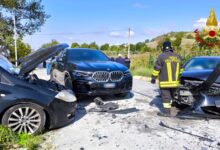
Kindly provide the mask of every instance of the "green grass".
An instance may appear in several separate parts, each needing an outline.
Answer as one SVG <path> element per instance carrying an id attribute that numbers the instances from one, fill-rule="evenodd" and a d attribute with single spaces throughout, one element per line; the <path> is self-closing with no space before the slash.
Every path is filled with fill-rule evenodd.
<path id="1" fill-rule="evenodd" d="M 143 76 L 150 77 L 151 75 L 152 69 L 151 69 L 144 67 L 138 67 L 133 70 L 131 70 L 132 74 L 132 75 Z"/>
<path id="2" fill-rule="evenodd" d="M 37 149 L 37 148 L 42 141 L 42 140 L 41 136 L 38 136 L 26 134 L 22 133 L 23 134 L 18 134 L 12 131 L 7 127 L 4 126 L 0 126 L 0 149 L 5 150 L 10 149 L 23 148 L 27 148 L 29 150 L 33 150 Z"/>
<path id="3" fill-rule="evenodd" d="M 153 55 L 150 53 L 147 53 L 143 54 L 133 55 L 131 58 L 131 67 L 130 69 L 133 75 L 144 76 L 150 77 L 151 76 L 152 68 L 153 68 L 156 57 L 157 54 L 153 54 Z"/>

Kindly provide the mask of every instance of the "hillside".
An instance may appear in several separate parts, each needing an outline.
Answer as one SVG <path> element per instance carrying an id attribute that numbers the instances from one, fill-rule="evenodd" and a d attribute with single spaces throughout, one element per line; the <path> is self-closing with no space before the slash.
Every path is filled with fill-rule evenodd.
<path id="1" fill-rule="evenodd" d="M 195 34 L 192 32 L 172 32 L 162 35 L 158 36 L 154 38 L 146 45 L 150 47 L 151 48 L 157 48 L 158 45 L 166 39 L 168 38 L 172 41 L 171 42 L 175 41 L 178 36 L 181 37 L 182 41 L 181 39 L 181 43 L 180 45 L 181 49 L 191 49 L 195 41 Z"/>

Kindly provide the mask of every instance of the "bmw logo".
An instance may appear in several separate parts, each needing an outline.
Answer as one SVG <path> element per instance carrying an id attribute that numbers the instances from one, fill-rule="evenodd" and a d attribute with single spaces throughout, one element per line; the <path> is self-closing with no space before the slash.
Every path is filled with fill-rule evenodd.
<path id="1" fill-rule="evenodd" d="M 110 71 L 110 68 L 107 68 L 107 71 Z"/>

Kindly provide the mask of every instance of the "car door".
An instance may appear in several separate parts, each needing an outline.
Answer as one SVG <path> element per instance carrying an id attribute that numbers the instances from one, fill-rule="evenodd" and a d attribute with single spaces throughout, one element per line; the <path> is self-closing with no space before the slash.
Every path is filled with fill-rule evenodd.
<path id="1" fill-rule="evenodd" d="M 66 69 L 66 50 L 63 51 L 57 56 L 55 66 L 53 70 L 52 71 L 53 80 L 54 78 L 56 82 L 62 85 L 66 84 L 64 82 L 64 81 Z"/>

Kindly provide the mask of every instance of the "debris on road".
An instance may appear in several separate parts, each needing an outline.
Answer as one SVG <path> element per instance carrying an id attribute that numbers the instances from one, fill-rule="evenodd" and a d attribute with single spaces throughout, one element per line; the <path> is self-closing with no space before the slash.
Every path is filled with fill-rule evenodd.
<path id="1" fill-rule="evenodd" d="M 123 109 L 119 109 L 118 110 L 119 106 L 117 103 L 109 102 L 105 102 L 101 99 L 103 98 L 97 97 L 94 100 L 94 101 L 96 105 L 96 107 L 94 108 L 89 109 L 89 112 L 104 112 L 116 114 L 126 114 L 136 112 L 140 110 L 135 107 Z M 114 114 L 113 118 L 116 117 Z"/>
<path id="2" fill-rule="evenodd" d="M 92 108 L 88 111 L 91 112 L 108 112 L 114 110 L 119 108 L 117 107 L 119 107 L 117 103 L 109 102 L 104 103 L 102 99 L 100 97 L 96 97 L 94 100 L 94 101 L 96 105 L 96 107 L 94 108 Z"/>
<path id="3" fill-rule="evenodd" d="M 97 99 L 93 101 L 84 99 L 84 100 L 78 102 L 78 109 L 76 115 L 76 121 L 72 124 L 64 128 L 53 131 L 45 134 L 52 136 L 51 143 L 54 147 L 54 150 L 63 150 L 78 149 L 82 148 L 90 150 L 104 150 L 108 149 L 119 150 L 154 150 L 158 149 L 162 150 L 173 149 L 185 150 L 202 149 L 214 149 L 220 149 L 220 143 L 215 139 L 220 139 L 220 135 L 219 120 L 188 120 L 184 119 L 158 117 L 157 113 L 162 106 L 160 97 L 156 97 L 158 94 L 158 88 L 156 85 L 152 85 L 147 82 L 140 80 L 134 80 L 134 90 L 143 94 L 134 93 L 133 97 L 128 97 L 120 99 L 116 99 L 114 95 L 113 96 L 103 97 L 106 99 Z M 179 131 L 168 129 L 158 124 L 162 121 L 164 124 L 169 121 L 169 126 L 174 127 L 176 126 L 184 131 L 203 137 L 204 138 L 195 137 Z M 109 103 L 116 105 L 115 109 L 107 107 L 104 112 L 90 111 L 95 109 L 102 110 L 100 107 L 104 106 Z"/>
<path id="4" fill-rule="evenodd" d="M 109 111 L 110 113 L 119 114 L 125 114 L 141 111 L 135 107 L 132 108 L 122 109 L 117 110 L 113 110 Z"/>
<path id="5" fill-rule="evenodd" d="M 168 125 L 161 121 L 159 124 L 161 126 L 172 130 L 180 132 L 186 134 L 196 137 L 203 141 L 214 142 L 218 141 L 217 140 L 207 137 L 207 134 L 206 136 L 198 135 L 190 132 L 184 131 L 186 130 L 182 128 L 178 128 L 172 127 Z"/>

